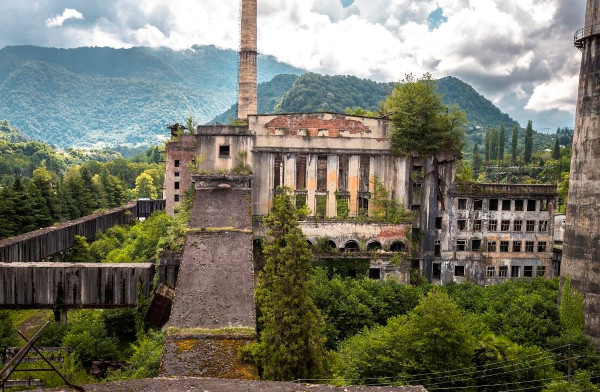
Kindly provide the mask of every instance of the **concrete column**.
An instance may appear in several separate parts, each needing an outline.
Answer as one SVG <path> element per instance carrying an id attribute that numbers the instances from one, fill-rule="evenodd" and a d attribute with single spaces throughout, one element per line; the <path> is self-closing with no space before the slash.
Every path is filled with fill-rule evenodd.
<path id="1" fill-rule="evenodd" d="M 337 216 L 337 204 L 335 192 L 337 191 L 339 158 L 336 154 L 328 156 L 327 169 L 327 186 L 328 196 L 327 207 L 328 217 L 333 217 Z"/>
<path id="2" fill-rule="evenodd" d="M 349 208 L 349 216 L 356 217 L 358 213 L 358 199 L 359 177 L 359 169 L 360 157 L 355 155 L 349 156 L 348 182 L 348 188 L 350 193 Z"/>
<path id="3" fill-rule="evenodd" d="M 311 210 L 314 216 L 316 209 L 315 193 L 317 188 L 317 155 L 313 154 L 309 154 L 307 157 L 307 173 L 306 177 L 307 199 L 307 205 Z"/>
<path id="4" fill-rule="evenodd" d="M 296 155 L 292 154 L 284 154 L 284 185 L 294 190 L 296 183 Z"/>

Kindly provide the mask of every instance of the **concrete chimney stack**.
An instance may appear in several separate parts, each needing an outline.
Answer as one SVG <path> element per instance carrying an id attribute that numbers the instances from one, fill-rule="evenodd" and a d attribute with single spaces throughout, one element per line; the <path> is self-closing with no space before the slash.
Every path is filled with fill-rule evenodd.
<path id="1" fill-rule="evenodd" d="M 242 0 L 241 15 L 241 42 L 239 56 L 238 109 L 237 117 L 241 120 L 246 120 L 249 114 L 257 114 L 257 0 Z"/>
<path id="2" fill-rule="evenodd" d="M 600 345 L 600 86 L 600 0 L 587 0 L 587 4 L 584 28 L 575 33 L 574 44 L 582 53 L 572 155 L 563 254 L 561 266 L 561 276 L 571 275 L 574 287 L 585 295 L 584 306 L 586 332 Z"/>

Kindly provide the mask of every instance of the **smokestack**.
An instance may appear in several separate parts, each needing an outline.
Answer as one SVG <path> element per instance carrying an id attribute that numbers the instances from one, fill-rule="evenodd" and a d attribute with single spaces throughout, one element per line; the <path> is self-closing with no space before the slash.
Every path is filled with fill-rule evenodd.
<path id="1" fill-rule="evenodd" d="M 246 120 L 249 114 L 257 114 L 257 0 L 242 0 L 241 15 L 241 43 L 239 55 L 238 106 L 238 112 L 237 117 L 241 120 Z"/>

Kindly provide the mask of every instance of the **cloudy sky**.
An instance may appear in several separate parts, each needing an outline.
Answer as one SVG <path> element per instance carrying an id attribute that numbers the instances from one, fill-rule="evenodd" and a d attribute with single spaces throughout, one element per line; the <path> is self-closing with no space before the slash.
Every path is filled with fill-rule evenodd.
<path id="1" fill-rule="evenodd" d="M 464 80 L 523 125 L 531 118 L 536 129 L 553 131 L 559 126 L 573 126 L 580 54 L 572 45 L 573 33 L 584 25 L 585 0 L 259 0 L 259 51 L 306 70 L 329 74 L 349 74 L 381 81 L 400 81 L 408 71 L 419 75 L 428 71 L 436 77 L 451 75 Z M 147 46 L 165 46 L 182 50 L 194 44 L 212 44 L 225 48 L 238 49 L 239 0 L 0 0 L 0 47 L 26 44 L 57 47 L 104 46 L 116 47 Z"/>

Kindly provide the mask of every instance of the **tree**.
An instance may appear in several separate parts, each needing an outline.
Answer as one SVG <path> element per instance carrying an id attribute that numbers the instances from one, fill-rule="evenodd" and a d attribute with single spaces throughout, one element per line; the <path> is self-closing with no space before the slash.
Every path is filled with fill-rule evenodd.
<path id="1" fill-rule="evenodd" d="M 275 380 L 292 380 L 300 378 L 314 378 L 324 373 L 327 361 L 327 353 L 325 348 L 324 325 L 321 315 L 310 297 L 309 292 L 312 282 L 310 271 L 312 259 L 312 252 L 297 222 L 296 210 L 292 201 L 292 196 L 288 189 L 284 189 L 282 193 L 275 196 L 272 211 L 264 220 L 269 239 L 264 249 L 266 263 L 259 275 L 259 281 L 255 294 L 260 316 L 259 323 L 264 326 L 260 332 L 260 342 L 253 347 L 254 357 L 262 366 L 263 378 Z"/>
<path id="2" fill-rule="evenodd" d="M 529 120 L 527 126 L 525 134 L 524 149 L 524 160 L 525 164 L 529 164 L 531 161 L 532 153 L 533 135 L 532 122 L 533 121 Z"/>
<path id="3" fill-rule="evenodd" d="M 484 147 L 485 159 L 485 164 L 487 168 L 489 166 L 490 158 L 490 149 L 491 145 L 490 136 L 489 130 L 485 135 L 485 143 Z"/>
<path id="4" fill-rule="evenodd" d="M 77 235 L 75 235 L 73 244 L 71 248 L 67 251 L 66 256 L 66 261 L 75 263 L 90 262 L 90 252 L 89 245 L 85 237 Z"/>
<path id="5" fill-rule="evenodd" d="M 3 358 L 4 358 L 6 352 L 6 348 L 16 346 L 20 343 L 15 329 L 12 324 L 11 316 L 9 310 L 0 310 L 0 351 Z"/>
<path id="6" fill-rule="evenodd" d="M 153 180 L 151 176 L 144 172 L 139 175 L 136 179 L 135 184 L 136 182 L 135 193 L 138 198 L 145 198 L 156 199 L 158 195 L 156 188 L 153 184 Z"/>
<path id="7" fill-rule="evenodd" d="M 443 104 L 441 95 L 437 94 L 437 84 L 428 73 L 419 79 L 409 73 L 401 84 L 397 85 L 382 104 L 382 111 L 390 120 L 394 128 L 391 137 L 392 152 L 396 155 L 408 155 L 416 153 L 422 156 L 428 156 L 438 153 L 449 153 L 460 157 L 464 143 L 462 139 L 463 127 L 466 122 L 465 112 L 455 105 L 450 107 Z"/>
<path id="8" fill-rule="evenodd" d="M 481 163 L 482 165 L 480 154 L 479 156 L 478 144 L 476 143 L 474 144 L 473 155 L 472 170 L 474 179 L 478 179 L 481 169 Z"/>
<path id="9" fill-rule="evenodd" d="M 560 147 L 558 137 L 557 137 L 555 141 L 554 150 L 553 148 L 552 158 L 556 160 L 560 160 L 561 156 Z"/>
<path id="10" fill-rule="evenodd" d="M 503 124 L 500 124 L 500 129 L 498 133 L 498 158 L 500 162 L 504 159 L 505 141 L 505 129 Z"/>
<path id="11" fill-rule="evenodd" d="M 33 181 L 31 181 L 26 188 L 26 192 L 30 201 L 33 213 L 34 220 L 34 224 L 36 228 L 42 228 L 50 226 L 55 222 L 51 214 L 46 201 L 41 192 Z"/>
<path id="12" fill-rule="evenodd" d="M 518 127 L 516 124 L 513 128 L 512 133 L 512 149 L 511 147 L 512 164 L 516 166 L 517 157 L 518 137 Z"/>
<path id="13" fill-rule="evenodd" d="M 490 145 L 490 150 L 489 154 L 491 160 L 498 160 L 499 146 L 498 132 L 495 128 L 488 131 L 489 135 Z"/>
<path id="14" fill-rule="evenodd" d="M 572 280 L 570 275 L 567 275 L 562 290 L 559 313 L 561 326 L 566 334 L 576 335 L 583 332 L 584 327 L 583 294 L 579 293 L 576 289 L 572 287 Z"/>

